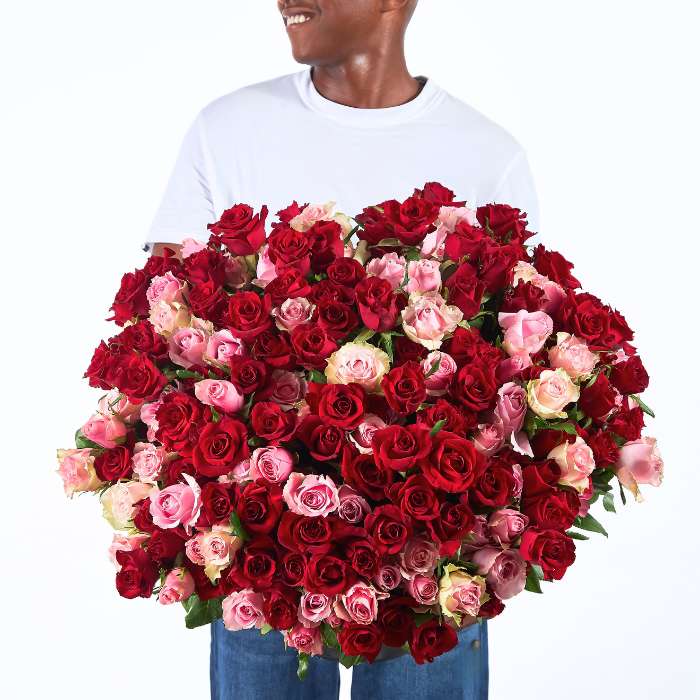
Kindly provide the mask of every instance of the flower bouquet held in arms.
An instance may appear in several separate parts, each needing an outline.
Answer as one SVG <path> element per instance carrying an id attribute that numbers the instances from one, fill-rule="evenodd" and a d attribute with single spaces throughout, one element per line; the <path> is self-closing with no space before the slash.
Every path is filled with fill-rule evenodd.
<path id="1" fill-rule="evenodd" d="M 227 629 L 281 630 L 285 643 L 299 651 L 301 677 L 310 657 L 331 648 L 345 665 L 374 661 L 385 646 L 409 651 L 418 664 L 430 661 L 457 645 L 459 628 L 501 614 L 506 601 L 524 590 L 541 592 L 541 582 L 560 580 L 575 558 L 575 541 L 588 539 L 584 531 L 607 533 L 588 508 L 598 499 L 609 512 L 628 490 L 639 500 L 641 484 L 659 485 L 664 468 L 653 438 L 641 436 L 646 415 L 654 415 L 639 397 L 649 382 L 624 316 L 581 288 L 565 257 L 542 246 L 528 247 L 527 221 L 518 209 L 496 204 L 470 209 L 445 187 L 431 182 L 403 202 L 392 200 L 367 208 L 353 219 L 335 212 L 333 206 L 289 205 L 268 228 L 266 207 L 258 213 L 239 203 L 211 225 L 208 243 L 186 240 L 181 261 L 169 252 L 124 277 L 111 310 L 120 331 L 96 348 L 86 374 L 91 385 L 107 392 L 76 436 L 76 448 L 58 451 L 65 493 L 98 492 L 107 521 L 117 530 L 111 547 L 118 593 L 127 598 L 156 596 L 161 604 L 183 603 L 189 628 L 222 618 Z"/>

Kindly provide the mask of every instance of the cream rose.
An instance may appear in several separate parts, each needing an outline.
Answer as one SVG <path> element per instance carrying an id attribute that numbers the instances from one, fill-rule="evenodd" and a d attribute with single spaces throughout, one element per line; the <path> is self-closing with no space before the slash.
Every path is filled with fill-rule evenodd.
<path id="1" fill-rule="evenodd" d="M 370 392 L 378 391 L 382 378 L 389 370 L 390 365 L 389 358 L 386 352 L 368 343 L 360 342 L 345 344 L 328 358 L 325 374 L 329 383 L 336 384 L 344 384 L 357 383 Z"/>
<path id="2" fill-rule="evenodd" d="M 559 368 L 555 370 L 545 370 L 535 379 L 529 381 L 527 387 L 527 397 L 529 406 L 535 414 L 545 419 L 562 418 L 568 417 L 563 408 L 570 403 L 577 401 L 579 397 L 579 389 L 573 382 L 565 370 Z"/>

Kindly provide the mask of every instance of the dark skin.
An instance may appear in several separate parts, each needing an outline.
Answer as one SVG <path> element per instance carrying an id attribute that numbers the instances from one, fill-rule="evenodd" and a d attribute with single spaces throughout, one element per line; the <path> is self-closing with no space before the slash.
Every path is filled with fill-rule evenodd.
<path id="1" fill-rule="evenodd" d="M 294 58 L 298 62 L 312 67 L 312 80 L 319 93 L 329 100 L 347 106 L 366 109 L 393 107 L 410 101 L 419 93 L 421 85 L 407 70 L 405 54 L 405 33 L 417 4 L 417 0 L 276 0 L 289 38 Z M 153 255 L 162 255 L 165 247 L 173 249 L 180 255 L 180 246 L 172 243 L 156 243 L 153 248 Z M 301 23 L 294 22 L 287 24 L 288 18 L 303 15 L 307 20 Z"/>

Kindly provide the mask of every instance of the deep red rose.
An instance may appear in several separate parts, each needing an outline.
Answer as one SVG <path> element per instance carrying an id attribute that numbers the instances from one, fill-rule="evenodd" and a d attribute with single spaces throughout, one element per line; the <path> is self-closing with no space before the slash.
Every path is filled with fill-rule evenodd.
<path id="1" fill-rule="evenodd" d="M 299 205 L 295 199 L 289 206 L 277 212 L 278 219 L 284 224 L 288 224 L 296 217 L 301 214 L 308 204 Z M 274 222 L 271 227 L 275 228 L 276 224 Z"/>
<path id="2" fill-rule="evenodd" d="M 313 286 L 310 292 L 306 295 L 308 300 L 314 304 L 318 304 L 325 301 L 334 301 L 346 304 L 352 304 L 354 300 L 354 290 L 336 283 L 328 279 L 324 279 Z"/>
<path id="3" fill-rule="evenodd" d="M 131 459 L 132 455 L 130 450 L 123 446 L 117 446 L 111 449 L 107 449 L 96 457 L 94 461 L 94 465 L 95 471 L 100 480 L 107 482 L 117 481 L 128 476 L 131 472 Z"/>
<path id="4" fill-rule="evenodd" d="M 310 227 L 306 233 L 311 253 L 311 270 L 317 273 L 326 271 L 327 267 L 337 259 L 342 257 L 344 253 L 344 247 L 342 229 L 336 221 L 318 221 Z"/>
<path id="5" fill-rule="evenodd" d="M 287 298 L 308 297 L 311 292 L 311 287 L 306 279 L 298 269 L 291 268 L 283 271 L 265 287 L 264 293 L 265 297 L 269 298 L 272 306 L 280 306 Z"/>
<path id="6" fill-rule="evenodd" d="M 187 281 L 192 285 L 202 284 L 211 281 L 218 286 L 223 286 L 226 282 L 228 277 L 229 257 L 217 251 L 210 248 L 205 248 L 187 257 L 183 262 L 183 273 Z"/>
<path id="7" fill-rule="evenodd" d="M 275 444 L 290 439 L 296 429 L 297 414 L 295 410 L 284 411 L 278 403 L 263 401 L 254 405 L 252 409 L 250 419 L 252 431 L 255 435 Z"/>
<path id="8" fill-rule="evenodd" d="M 117 561 L 121 568 L 116 575 L 116 587 L 119 593 L 123 597 L 131 599 L 138 597 L 150 598 L 159 574 L 159 568 L 142 548 L 129 551 L 117 551 L 116 556 Z"/>
<path id="9" fill-rule="evenodd" d="M 266 365 L 264 362 L 247 357 L 243 357 L 239 355 L 235 355 L 230 358 L 229 364 L 231 372 L 230 380 L 241 394 L 248 395 L 260 389 L 265 386 L 268 374 Z"/>
<path id="10" fill-rule="evenodd" d="M 383 641 L 383 633 L 381 628 L 377 624 L 373 623 L 367 625 L 354 623 L 345 623 L 338 634 L 338 639 L 342 652 L 347 656 L 363 656 L 368 662 L 372 663 L 381 649 Z"/>
<path id="11" fill-rule="evenodd" d="M 465 502 L 453 503 L 446 501 L 441 504 L 438 516 L 430 521 L 426 522 L 426 526 L 433 540 L 440 544 L 440 556 L 453 556 L 462 543 L 463 539 L 473 528 L 476 521 L 473 512 Z"/>
<path id="12" fill-rule="evenodd" d="M 458 434 L 464 434 L 469 430 L 477 426 L 477 421 L 476 414 L 472 412 L 466 413 L 458 409 L 446 399 L 440 398 L 436 403 L 421 411 L 417 415 L 417 419 L 419 423 L 426 426 L 431 430 L 439 421 L 444 421 L 442 429 L 446 431 Z"/>
<path id="13" fill-rule="evenodd" d="M 435 488 L 452 493 L 460 493 L 471 487 L 485 467 L 485 457 L 476 450 L 473 442 L 450 432 L 441 430 L 433 437 L 432 448 L 428 456 L 421 462 L 421 469 L 428 482 Z"/>
<path id="14" fill-rule="evenodd" d="M 476 269 L 466 261 L 458 266 L 457 270 L 446 280 L 445 286 L 449 293 L 448 301 L 459 308 L 467 319 L 471 318 L 478 313 L 486 286 L 479 280 Z"/>
<path id="15" fill-rule="evenodd" d="M 161 477 L 167 487 L 185 481 L 182 474 L 187 474 L 196 479 L 197 472 L 193 464 L 187 458 L 178 457 L 168 461 L 163 470 Z"/>
<path id="16" fill-rule="evenodd" d="M 266 534 L 270 533 L 277 524 L 282 513 L 283 505 L 282 489 L 277 485 L 260 480 L 247 484 L 242 490 L 237 505 L 237 512 L 245 530 L 249 533 Z"/>
<path id="17" fill-rule="evenodd" d="M 344 338 L 359 326 L 359 320 L 357 314 L 353 311 L 351 306 L 343 302 L 334 300 L 320 300 L 317 305 L 318 322 L 333 338 L 340 339 Z"/>
<path id="18" fill-rule="evenodd" d="M 616 407 L 616 399 L 618 395 L 616 389 L 610 382 L 605 374 L 601 372 L 593 383 L 582 390 L 578 403 L 579 408 L 590 417 L 601 419 Z"/>
<path id="19" fill-rule="evenodd" d="M 290 552 L 283 555 L 281 561 L 280 570 L 281 576 L 285 583 L 290 586 L 297 587 L 303 585 L 303 581 L 306 567 L 306 557 L 302 554 L 298 552 Z"/>
<path id="20" fill-rule="evenodd" d="M 493 592 L 489 592 L 490 597 L 488 601 L 481 606 L 479 610 L 479 617 L 483 619 L 492 619 L 502 613 L 505 608 L 503 601 L 496 596 Z"/>
<path id="21" fill-rule="evenodd" d="M 394 359 L 393 366 L 398 366 L 410 361 L 421 362 L 427 357 L 429 351 L 423 346 L 414 342 L 409 338 L 400 334 L 399 336 L 393 336 L 393 347 Z"/>
<path id="22" fill-rule="evenodd" d="M 469 411 L 478 412 L 491 408 L 494 404 L 499 385 L 496 376 L 494 366 L 486 360 L 479 358 L 461 368 L 452 383 L 451 394 L 456 401 Z"/>
<path id="23" fill-rule="evenodd" d="M 117 335 L 109 339 L 109 345 L 112 350 L 124 352 L 134 350 L 148 355 L 153 359 L 161 359 L 167 356 L 167 344 L 163 338 L 157 333 L 153 325 L 147 320 L 141 320 L 136 323 L 126 327 Z"/>
<path id="24" fill-rule="evenodd" d="M 418 626 L 413 628 L 409 643 L 410 651 L 416 663 L 421 664 L 432 661 L 437 657 L 449 651 L 457 645 L 459 639 L 454 629 L 448 625 L 442 624 L 436 619 L 430 619 Z"/>
<path id="25" fill-rule="evenodd" d="M 522 246 L 514 244 L 506 246 L 499 246 L 487 242 L 482 248 L 477 261 L 479 278 L 484 284 L 486 291 L 492 294 L 496 294 L 507 285 L 512 270 L 515 265 L 522 257 Z"/>
<path id="26" fill-rule="evenodd" d="M 91 387 L 107 390 L 113 388 L 114 382 L 113 383 L 114 370 L 124 349 L 118 345 L 114 344 L 107 345 L 103 340 L 94 350 L 90 363 L 84 375 L 88 380 Z"/>
<path id="27" fill-rule="evenodd" d="M 575 289 L 581 287 L 580 283 L 571 273 L 574 266 L 559 253 L 555 251 L 547 251 L 541 243 L 535 247 L 533 254 L 533 263 L 538 272 L 566 289 Z"/>
<path id="28" fill-rule="evenodd" d="M 175 252 L 172 247 L 165 247 L 162 255 L 151 254 L 143 268 L 144 273 L 150 278 L 164 275 L 168 272 L 173 272 L 177 277 L 181 271 L 182 265 L 181 261 L 177 258 Z"/>
<path id="29" fill-rule="evenodd" d="M 282 516 L 278 528 L 277 536 L 280 544 L 288 550 L 302 553 L 317 554 L 327 553 L 332 548 L 332 526 L 328 518 L 320 517 L 309 517 L 296 514 L 286 510 Z"/>
<path id="30" fill-rule="evenodd" d="M 555 461 L 549 459 L 542 462 L 532 464 L 525 466 L 522 470 L 523 485 L 522 492 L 522 499 L 525 500 L 536 498 L 543 495 L 547 495 L 553 487 L 556 487 L 561 475 L 561 470 Z"/>
<path id="31" fill-rule="evenodd" d="M 633 403 L 631 408 L 628 401 L 623 401 L 622 405 L 607 424 L 608 429 L 628 441 L 633 441 L 639 439 L 644 425 L 644 415 L 642 409 Z"/>
<path id="32" fill-rule="evenodd" d="M 119 355 L 110 375 L 112 382 L 133 404 L 151 400 L 158 396 L 167 382 L 166 378 L 153 362 L 145 355 L 134 352 Z"/>
<path id="33" fill-rule="evenodd" d="M 561 321 L 565 329 L 580 338 L 585 340 L 591 350 L 606 350 L 620 344 L 624 341 L 631 341 L 634 335 L 621 315 L 602 303 L 598 298 L 591 294 L 568 291 L 566 298 L 560 311 Z"/>
<path id="34" fill-rule="evenodd" d="M 239 463 L 250 455 L 247 440 L 248 435 L 246 426 L 240 421 L 225 415 L 217 422 L 207 423 L 200 432 L 197 444 L 193 451 L 192 456 L 193 463 L 198 473 L 205 476 L 214 477 L 222 476 L 230 471 Z"/>
<path id="35" fill-rule="evenodd" d="M 593 452 L 595 464 L 600 468 L 610 467 L 617 462 L 619 455 L 619 448 L 611 432 L 602 430 L 591 434 L 586 442 Z"/>
<path id="36" fill-rule="evenodd" d="M 161 404 L 156 411 L 156 418 L 158 425 L 156 437 L 168 450 L 177 451 L 184 455 L 190 454 L 192 441 L 196 441 L 199 430 L 199 424 L 202 420 L 203 406 L 193 397 L 181 391 L 175 391 L 164 394 L 161 400 Z"/>
<path id="37" fill-rule="evenodd" d="M 228 306 L 224 314 L 224 322 L 229 328 L 234 336 L 246 342 L 251 342 L 263 331 L 271 327 L 272 323 L 270 296 L 260 297 L 256 292 L 238 292 L 229 297 Z"/>
<path id="38" fill-rule="evenodd" d="M 450 189 L 437 182 L 427 182 L 424 186 L 422 190 L 417 188 L 414 191 L 414 196 L 422 198 L 431 203 L 440 206 L 447 206 L 460 207 L 465 205 L 465 202 L 455 202 L 455 193 Z"/>
<path id="39" fill-rule="evenodd" d="M 268 256 L 278 272 L 291 268 L 299 270 L 305 276 L 310 271 L 310 250 L 307 235 L 288 226 L 279 226 L 275 230 L 268 239 Z"/>
<path id="40" fill-rule="evenodd" d="M 260 333 L 255 340 L 251 349 L 252 353 L 257 360 L 263 363 L 267 367 L 271 367 L 275 369 L 293 369 L 295 364 L 295 358 L 288 338 L 288 334 L 276 332 L 275 330 L 269 329 Z"/>
<path id="41" fill-rule="evenodd" d="M 420 244 L 428 233 L 434 230 L 440 206 L 419 196 L 413 195 L 401 203 L 396 200 L 388 200 L 372 207 L 365 208 L 362 213 L 355 217 L 356 221 L 363 226 L 358 232 L 358 237 L 372 245 L 376 245 L 385 239 L 397 238 L 405 245 L 414 246 Z"/>
<path id="42" fill-rule="evenodd" d="M 392 501 L 405 513 L 414 520 L 423 521 L 432 520 L 438 516 L 440 507 L 440 502 L 435 491 L 425 477 L 414 473 L 405 480 L 394 485 L 391 490 Z"/>
<path id="43" fill-rule="evenodd" d="M 146 498 L 135 504 L 135 512 L 133 519 L 134 527 L 139 531 L 151 534 L 159 530 L 154 524 L 150 512 L 150 498 Z"/>
<path id="44" fill-rule="evenodd" d="M 389 282 L 377 276 L 371 276 L 362 280 L 354 290 L 361 319 L 368 328 L 377 332 L 386 332 L 395 326 L 399 312 L 406 305 L 405 295 L 395 293 L 393 288 Z"/>
<path id="45" fill-rule="evenodd" d="M 432 442 L 429 429 L 422 425 L 415 424 L 406 426 L 390 425 L 375 432 L 372 438 L 372 447 L 375 459 L 380 468 L 402 472 L 414 467 L 421 461 L 427 457 L 432 447 Z"/>
<path id="46" fill-rule="evenodd" d="M 306 446 L 311 456 L 320 461 L 326 461 L 335 459 L 339 457 L 343 448 L 347 443 L 345 433 L 343 429 L 333 425 L 328 425 L 321 417 L 310 415 L 304 418 L 297 431 L 297 436 Z"/>
<path id="47" fill-rule="evenodd" d="M 292 330 L 291 337 L 292 348 L 296 354 L 299 364 L 309 369 L 323 369 L 326 365 L 326 359 L 338 349 L 338 345 L 331 335 L 321 325 L 308 323 L 297 326 Z"/>
<path id="48" fill-rule="evenodd" d="M 351 577 L 346 560 L 327 554 L 312 555 L 307 564 L 305 573 L 304 586 L 310 592 L 317 592 L 332 595 L 340 593 L 346 590 Z"/>
<path id="49" fill-rule="evenodd" d="M 306 399 L 312 411 L 322 419 L 324 423 L 342 428 L 346 430 L 351 430 L 357 427 L 363 420 L 365 413 L 365 390 L 359 384 L 327 384 L 309 383 Z"/>
<path id="50" fill-rule="evenodd" d="M 354 455 L 348 450 L 343 456 L 341 473 L 344 481 L 353 487 L 365 497 L 378 501 L 386 497 L 386 489 L 393 483 L 395 476 L 395 472 L 379 468 L 372 454 L 362 454 Z"/>
<path id="51" fill-rule="evenodd" d="M 393 505 L 383 505 L 376 508 L 365 517 L 365 527 L 376 545 L 378 551 L 383 555 L 399 553 L 412 533 L 412 526 L 407 516 L 397 507 Z"/>
<path id="52" fill-rule="evenodd" d="M 445 257 L 452 260 L 459 260 L 466 256 L 472 261 L 478 261 L 480 252 L 488 242 L 488 237 L 485 231 L 481 227 L 473 225 L 464 220 L 458 222 L 453 233 L 448 234 L 445 241 Z"/>
<path id="53" fill-rule="evenodd" d="M 228 575 L 228 580 L 240 590 L 244 588 L 251 588 L 256 591 L 265 591 L 271 588 L 277 569 L 277 558 L 274 544 L 271 538 L 265 536 L 256 538 L 239 553 L 238 566 L 232 568 Z"/>
<path id="54" fill-rule="evenodd" d="M 570 436 L 566 433 L 562 431 L 549 429 L 543 429 L 537 431 L 530 441 L 534 456 L 537 460 L 546 459 L 547 455 L 557 446 L 568 440 L 573 441 L 574 436 Z"/>
<path id="55" fill-rule="evenodd" d="M 205 572 L 203 567 L 192 563 L 185 559 L 184 565 L 192 576 L 195 583 L 195 591 L 198 597 L 204 601 L 211 600 L 227 594 L 224 589 L 225 579 L 225 574 L 223 573 L 217 584 L 212 584 Z"/>
<path id="56" fill-rule="evenodd" d="M 552 487 L 550 491 L 541 494 L 534 498 L 523 499 L 521 507 L 523 512 L 530 520 L 530 525 L 542 529 L 551 529 L 563 531 L 571 527 L 580 510 L 580 501 L 578 495 L 572 491 Z"/>
<path id="57" fill-rule="evenodd" d="M 530 527 L 523 534 L 521 538 L 520 553 L 526 561 L 539 564 L 543 571 L 545 580 L 558 580 L 563 577 L 567 569 L 575 561 L 575 545 L 573 539 L 564 533 L 552 529 L 542 530 Z"/>
<path id="58" fill-rule="evenodd" d="M 111 309 L 113 316 L 108 318 L 121 326 L 135 317 L 147 316 L 149 312 L 149 305 L 146 296 L 146 292 L 151 280 L 142 270 L 136 270 L 132 273 L 125 273 L 122 278 L 120 288 L 115 297 Z"/>
<path id="59" fill-rule="evenodd" d="M 516 313 L 521 310 L 526 310 L 532 312 L 542 310 L 546 308 L 548 301 L 542 289 L 529 282 L 525 282 L 521 280 L 514 288 L 506 290 L 503 303 L 501 307 L 501 312 Z"/>
<path id="60" fill-rule="evenodd" d="M 533 235 L 527 232 L 527 225 L 526 214 L 519 209 L 503 204 L 489 204 L 477 208 L 476 217 L 481 226 L 491 232 L 495 240 L 501 243 L 507 243 L 512 240 L 522 243 Z"/>
<path id="61" fill-rule="evenodd" d="M 366 579 L 370 579 L 379 572 L 380 558 L 373 542 L 367 539 L 359 538 L 350 541 L 345 548 L 345 555 L 350 565 L 355 572 Z"/>
<path id="62" fill-rule="evenodd" d="M 233 207 L 224 211 L 219 221 L 208 225 L 208 230 L 217 235 L 221 241 L 234 256 L 242 256 L 255 254 L 265 242 L 265 223 L 268 213 L 267 207 L 263 206 L 259 214 L 254 214 L 252 208 L 245 204 L 238 204 Z"/>
<path id="63" fill-rule="evenodd" d="M 472 485 L 471 496 L 474 503 L 478 506 L 493 508 L 505 506 L 511 501 L 515 487 L 515 479 L 512 466 L 501 461 L 492 459 L 478 475 Z"/>
<path id="64" fill-rule="evenodd" d="M 445 351 L 453 357 L 459 366 L 470 364 L 480 359 L 485 361 L 490 365 L 496 366 L 505 356 L 503 352 L 483 339 L 478 329 L 470 327 L 469 329 L 458 327 L 453 336 L 447 343 Z"/>
<path id="65" fill-rule="evenodd" d="M 352 258 L 338 257 L 327 267 L 326 272 L 329 280 L 339 285 L 350 288 L 354 290 L 358 283 L 366 277 L 366 271 L 360 262 Z"/>
<path id="66" fill-rule="evenodd" d="M 389 371 L 382 379 L 381 386 L 389 406 L 397 412 L 404 415 L 415 412 L 426 399 L 427 391 L 425 384 L 425 376 L 421 366 L 415 362 L 406 362 L 406 363 Z"/>
<path id="67" fill-rule="evenodd" d="M 202 511 L 209 525 L 213 525 L 221 522 L 228 521 L 233 509 L 233 496 L 230 484 L 218 482 L 208 482 L 202 488 L 201 497 L 203 506 Z"/>
<path id="68" fill-rule="evenodd" d="M 263 600 L 263 613 L 267 622 L 273 629 L 280 630 L 285 630 L 290 628 L 298 621 L 297 616 L 299 594 L 291 588 L 285 587 L 277 587 L 265 592 Z"/>
<path id="69" fill-rule="evenodd" d="M 625 360 L 613 365 L 611 370 L 610 379 L 611 383 L 623 394 L 638 394 L 643 392 L 649 385 L 649 376 L 642 363 L 641 359 L 637 354 Z"/>
<path id="70" fill-rule="evenodd" d="M 194 285 L 188 294 L 188 300 L 190 308 L 195 316 L 211 321 L 216 324 L 221 325 L 228 298 L 222 287 L 212 280 L 205 281 Z"/>
<path id="71" fill-rule="evenodd" d="M 185 546 L 185 541 L 179 532 L 171 530 L 164 530 L 156 529 L 146 543 L 146 550 L 151 559 L 159 564 L 172 564 L 179 553 L 184 552 Z"/>
<path id="72" fill-rule="evenodd" d="M 393 647 L 401 647 L 410 639 L 412 630 L 415 626 L 415 614 L 410 608 L 416 604 L 411 597 L 401 596 L 403 597 L 391 597 L 380 602 L 377 622 L 384 632 L 384 644 Z"/>

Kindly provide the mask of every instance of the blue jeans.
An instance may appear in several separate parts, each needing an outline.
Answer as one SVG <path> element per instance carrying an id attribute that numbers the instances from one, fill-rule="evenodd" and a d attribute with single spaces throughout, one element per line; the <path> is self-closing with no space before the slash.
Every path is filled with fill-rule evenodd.
<path id="1" fill-rule="evenodd" d="M 317 657 L 310 659 L 308 675 L 304 681 L 297 680 L 297 651 L 285 649 L 281 634 L 273 631 L 262 637 L 257 630 L 228 632 L 219 619 L 212 627 L 210 667 L 211 700 L 338 700 L 340 681 L 338 662 Z M 417 665 L 409 655 L 391 660 L 359 665 L 353 669 L 352 684 L 353 700 L 457 700 L 488 700 L 488 650 L 486 623 L 474 625 L 460 632 L 460 643 L 456 648 L 429 663 Z"/>

